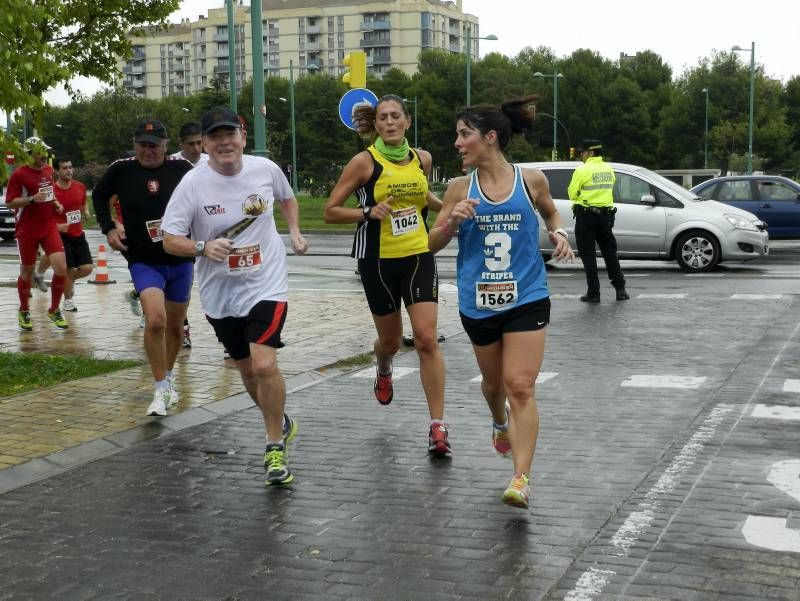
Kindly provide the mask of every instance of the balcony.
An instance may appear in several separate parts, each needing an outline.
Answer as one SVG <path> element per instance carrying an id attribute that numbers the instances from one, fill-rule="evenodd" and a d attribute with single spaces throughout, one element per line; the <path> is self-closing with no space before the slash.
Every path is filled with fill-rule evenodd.
<path id="1" fill-rule="evenodd" d="M 319 60 L 308 60 L 306 66 L 306 68 L 312 67 L 312 65 L 316 66 L 317 69 L 322 69 L 324 66 L 323 61 Z"/>
<path id="2" fill-rule="evenodd" d="M 145 87 L 145 83 L 143 79 L 139 80 L 135 80 L 130 83 L 130 86 L 134 88 L 143 88 Z"/>
<path id="3" fill-rule="evenodd" d="M 144 50 L 142 49 L 135 49 L 130 60 L 135 61 L 139 61 L 144 60 L 146 59 L 146 55 Z"/>
<path id="4" fill-rule="evenodd" d="M 373 31 L 390 30 L 391 28 L 390 22 L 387 18 L 387 20 L 373 21 L 362 21 L 360 25 L 360 31 Z"/>
<path id="5" fill-rule="evenodd" d="M 218 34 L 214 34 L 213 39 L 212 41 L 217 42 L 227 42 L 228 40 L 228 34 L 226 33 L 222 34 L 216 33 Z"/>
<path id="6" fill-rule="evenodd" d="M 389 38 L 384 39 L 362 39 L 359 43 L 361 48 L 387 47 L 392 46 Z"/>
<path id="7" fill-rule="evenodd" d="M 309 52 L 319 52 L 323 49 L 320 42 L 306 42 L 305 45 L 305 50 Z"/>
<path id="8" fill-rule="evenodd" d="M 227 64 L 223 65 L 215 65 L 213 69 L 214 73 L 229 73 L 229 66 L 230 65 Z"/>
<path id="9" fill-rule="evenodd" d="M 308 35 L 317 35 L 321 33 L 321 27 L 316 25 L 314 26 L 306 26 L 305 29 L 305 33 Z"/>
<path id="10" fill-rule="evenodd" d="M 391 59 L 390 54 L 386 53 L 387 54 L 373 55 L 371 58 L 372 65 L 376 66 L 381 65 L 387 65 L 391 64 Z"/>

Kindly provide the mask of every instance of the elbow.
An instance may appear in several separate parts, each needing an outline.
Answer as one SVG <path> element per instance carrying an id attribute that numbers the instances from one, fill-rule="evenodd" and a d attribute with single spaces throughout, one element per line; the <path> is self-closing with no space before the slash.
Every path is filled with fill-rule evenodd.
<path id="1" fill-rule="evenodd" d="M 330 211 L 326 208 L 323 212 L 323 220 L 325 224 L 331 224 L 335 223 L 335 221 Z"/>

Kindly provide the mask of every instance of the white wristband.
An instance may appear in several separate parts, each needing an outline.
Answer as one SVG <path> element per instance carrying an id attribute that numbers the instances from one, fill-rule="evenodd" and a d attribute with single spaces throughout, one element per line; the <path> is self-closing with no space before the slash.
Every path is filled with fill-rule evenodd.
<path id="1" fill-rule="evenodd" d="M 563 236 L 564 238 L 568 240 L 568 235 L 566 231 L 562 228 L 555 229 L 552 233 Z"/>

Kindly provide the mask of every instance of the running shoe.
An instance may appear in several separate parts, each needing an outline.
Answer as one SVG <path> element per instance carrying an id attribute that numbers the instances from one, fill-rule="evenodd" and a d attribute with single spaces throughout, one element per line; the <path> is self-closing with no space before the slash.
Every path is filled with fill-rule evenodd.
<path id="1" fill-rule="evenodd" d="M 390 404 L 393 398 L 393 385 L 391 372 L 387 375 L 382 374 L 376 369 L 376 377 L 374 383 L 374 393 L 377 400 L 380 404 L 385 405 Z"/>
<path id="2" fill-rule="evenodd" d="M 224 348 L 223 356 L 223 360 L 227 360 L 231 359 L 231 357 L 230 353 L 227 348 Z"/>
<path id="3" fill-rule="evenodd" d="M 526 474 L 522 473 L 518 475 L 515 474 L 506 490 L 503 492 L 502 501 L 507 504 L 516 507 L 527 509 L 529 505 L 529 500 L 530 490 L 529 479 Z"/>
<path id="4" fill-rule="evenodd" d="M 162 417 L 167 415 L 167 408 L 171 402 L 171 390 L 168 388 L 157 388 L 154 393 L 153 399 L 147 410 L 146 416 L 158 416 Z"/>
<path id="5" fill-rule="evenodd" d="M 142 314 L 140 319 L 139 326 L 140 329 L 144 329 L 145 327 L 145 316 Z"/>
<path id="6" fill-rule="evenodd" d="M 274 485 L 281 485 L 291 483 L 294 477 L 288 467 L 285 446 L 282 444 L 267 444 L 264 456 L 264 466 L 267 473 L 265 483 L 267 486 Z"/>
<path id="7" fill-rule="evenodd" d="M 438 456 L 448 455 L 451 451 L 450 444 L 448 438 L 448 428 L 446 424 L 442 423 L 435 424 L 432 424 L 429 431 L 429 444 L 428 451 L 431 455 Z"/>
<path id="8" fill-rule="evenodd" d="M 128 304 L 131 311 L 135 316 L 142 316 L 142 311 L 138 295 L 135 290 L 131 290 L 124 293 L 124 301 Z"/>
<path id="9" fill-rule="evenodd" d="M 174 373 L 168 376 L 168 381 L 170 393 L 169 401 L 165 404 L 167 409 L 175 405 L 179 402 L 179 395 L 175 385 L 175 377 Z"/>
<path id="10" fill-rule="evenodd" d="M 284 444 L 288 454 L 288 445 L 296 436 L 298 432 L 298 424 L 296 420 L 291 419 L 288 415 L 284 413 L 284 417 L 282 429 L 283 434 Z"/>
<path id="11" fill-rule="evenodd" d="M 18 310 L 18 323 L 21 330 L 26 331 L 32 331 L 33 327 L 29 311 Z"/>
<path id="12" fill-rule="evenodd" d="M 44 280 L 44 276 L 35 272 L 32 277 L 32 281 L 35 286 L 42 292 L 48 292 L 48 286 Z"/>
<path id="13" fill-rule="evenodd" d="M 64 318 L 59 308 L 54 311 L 48 311 L 48 317 L 58 328 L 63 329 L 67 329 L 69 326 L 68 322 Z"/>
<path id="14" fill-rule="evenodd" d="M 190 334 L 190 328 L 189 324 L 184 324 L 183 331 L 183 335 L 182 348 L 191 348 L 192 346 Z"/>
<path id="15" fill-rule="evenodd" d="M 493 424 L 492 443 L 497 454 L 505 458 L 512 458 L 512 450 L 507 428 L 502 430 Z M 510 408 L 509 404 L 506 402 L 505 406 L 506 418 L 506 424 L 508 425 L 509 420 Z"/>
<path id="16" fill-rule="evenodd" d="M 71 312 L 75 312 L 78 310 L 73 300 L 71 299 L 64 299 L 63 306 L 63 310 L 66 311 Z"/>

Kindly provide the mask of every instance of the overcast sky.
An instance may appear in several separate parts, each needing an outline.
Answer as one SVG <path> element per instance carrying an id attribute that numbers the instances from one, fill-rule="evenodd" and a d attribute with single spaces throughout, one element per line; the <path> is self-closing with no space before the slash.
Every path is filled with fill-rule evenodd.
<path id="1" fill-rule="evenodd" d="M 653 50 L 672 66 L 674 75 L 679 75 L 685 68 L 695 66 L 701 57 L 710 57 L 714 50 L 728 50 L 736 44 L 747 49 L 754 41 L 756 62 L 764 66 L 768 76 L 784 81 L 800 73 L 797 47 L 800 42 L 800 3 L 795 0 L 729 0 L 725 2 L 710 0 L 674 0 L 660 4 L 641 0 L 575 0 L 543 2 L 535 0 L 463 0 L 463 10 L 480 18 L 481 36 L 495 34 L 499 41 L 480 41 L 481 56 L 494 51 L 513 56 L 525 47 L 549 46 L 561 58 L 580 48 L 589 48 L 612 60 L 617 60 L 622 52 L 630 55 L 643 50 Z M 171 20 L 176 22 L 183 18 L 195 20 L 209 9 L 224 7 L 224 0 L 184 0 L 179 11 L 172 15 Z M 70 101 L 62 90 L 47 94 L 50 103 L 65 105 Z M 86 80 L 77 84 L 84 93 L 90 94 L 100 88 L 99 82 Z M 743 62 L 750 62 L 749 51 L 740 55 Z"/>

